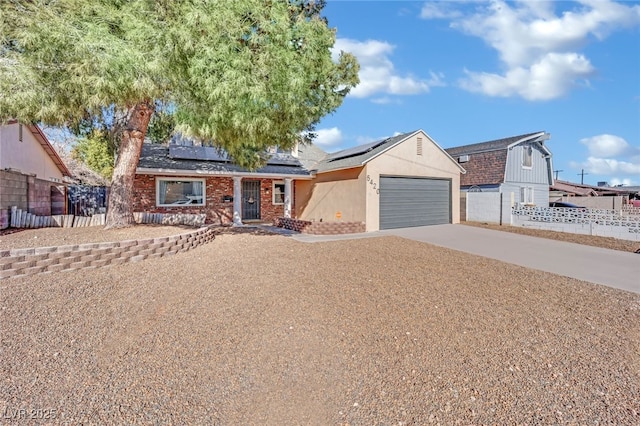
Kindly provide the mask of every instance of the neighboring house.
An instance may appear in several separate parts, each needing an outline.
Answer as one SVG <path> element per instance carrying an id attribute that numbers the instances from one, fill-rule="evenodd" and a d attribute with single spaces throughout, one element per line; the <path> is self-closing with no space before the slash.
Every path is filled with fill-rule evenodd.
<path id="1" fill-rule="evenodd" d="M 10 208 L 14 206 L 37 215 L 65 214 L 66 192 L 63 180 L 71 175 L 69 171 L 39 127 L 34 124 L 23 124 L 13 121 L 0 127 L 0 230 L 8 226 Z"/>
<path id="2" fill-rule="evenodd" d="M 550 133 L 539 132 L 446 149 L 447 153 L 461 164 L 467 172 L 461 179 L 461 190 L 467 192 L 497 192 L 510 195 L 508 200 L 504 200 L 512 205 L 516 204 L 536 206 L 548 206 L 549 198 L 549 188 L 553 183 L 552 153 L 545 145 L 545 141 L 550 138 Z"/>
<path id="3" fill-rule="evenodd" d="M 205 213 L 207 223 L 225 224 L 232 223 L 239 224 L 254 221 L 272 222 L 279 217 L 296 218 L 309 221 L 365 224 L 367 231 L 389 228 L 459 222 L 459 200 L 460 174 L 464 169 L 420 129 L 419 130 L 328 155 L 314 144 L 301 145 L 291 153 L 273 153 L 266 166 L 254 172 L 249 172 L 233 164 L 213 147 L 144 144 L 134 183 L 135 211 L 174 213 Z"/>
<path id="4" fill-rule="evenodd" d="M 629 200 L 633 198 L 638 191 L 631 187 L 609 187 L 604 184 L 596 186 L 586 184 L 582 184 L 559 180 L 555 180 L 550 187 L 550 196 L 549 201 L 561 201 L 574 203 L 583 207 L 620 210 L 624 205 L 629 204 Z"/>

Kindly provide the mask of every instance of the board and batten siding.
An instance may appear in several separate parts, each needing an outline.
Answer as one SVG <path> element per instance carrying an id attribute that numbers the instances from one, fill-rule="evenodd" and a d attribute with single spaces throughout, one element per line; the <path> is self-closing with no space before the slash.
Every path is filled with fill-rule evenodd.
<path id="1" fill-rule="evenodd" d="M 545 184 L 525 183 L 506 183 L 501 186 L 501 192 L 504 194 L 514 193 L 514 202 L 517 203 L 521 202 L 521 188 L 526 187 L 532 187 L 534 192 L 533 202 L 536 206 L 543 207 L 548 207 L 549 197 L 549 186 Z"/>
<path id="2" fill-rule="evenodd" d="M 532 168 L 527 168 L 523 167 L 522 162 L 524 149 L 529 144 L 520 144 L 509 150 L 507 160 L 505 174 L 505 182 L 513 182 L 550 185 L 548 167 L 549 160 L 545 156 L 546 154 L 541 150 L 537 144 L 530 144 L 533 148 L 532 157 Z"/>

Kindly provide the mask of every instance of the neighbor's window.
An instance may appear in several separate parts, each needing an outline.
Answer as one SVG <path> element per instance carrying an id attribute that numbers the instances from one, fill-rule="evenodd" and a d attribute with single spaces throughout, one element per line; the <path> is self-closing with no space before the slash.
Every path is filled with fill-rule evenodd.
<path id="1" fill-rule="evenodd" d="M 204 180 L 198 179 L 157 179 L 157 205 L 162 206 L 177 206 L 182 205 L 201 206 L 205 204 L 205 189 Z"/>
<path id="2" fill-rule="evenodd" d="M 521 187 L 521 203 L 527 205 L 533 205 L 534 203 L 534 188 L 532 187 Z"/>
<path id="3" fill-rule="evenodd" d="M 284 204 L 285 200 L 285 186 L 284 182 L 274 182 L 273 185 L 273 204 Z"/>
<path id="4" fill-rule="evenodd" d="M 523 167 L 532 167 L 532 160 L 533 150 L 531 146 L 524 146 L 523 149 L 523 156 L 522 163 Z"/>

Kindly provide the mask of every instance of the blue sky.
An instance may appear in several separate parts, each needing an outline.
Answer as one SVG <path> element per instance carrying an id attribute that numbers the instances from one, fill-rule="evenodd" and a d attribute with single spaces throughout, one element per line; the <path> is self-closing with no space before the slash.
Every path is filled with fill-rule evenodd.
<path id="1" fill-rule="evenodd" d="M 606 180 L 610 184 L 640 185 L 640 1 L 593 0 L 544 2 L 540 1 L 361 1 L 329 0 L 324 12 L 330 26 L 338 29 L 334 54 L 342 50 L 355 54 L 361 64 L 360 85 L 353 89 L 340 108 L 318 124 L 316 144 L 330 152 L 421 128 L 444 148 L 545 130 L 552 135 L 547 145 L 553 153 L 553 165 L 560 179 L 579 182 L 581 169 L 585 170 L 584 182 L 591 184 Z"/>

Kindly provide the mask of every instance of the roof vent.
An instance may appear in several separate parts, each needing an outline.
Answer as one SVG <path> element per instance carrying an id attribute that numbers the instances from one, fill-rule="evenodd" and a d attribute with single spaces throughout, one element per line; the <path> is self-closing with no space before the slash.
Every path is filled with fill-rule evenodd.
<path id="1" fill-rule="evenodd" d="M 469 155 L 464 155 L 460 156 L 458 160 L 460 164 L 461 163 L 468 162 L 469 160 Z"/>

